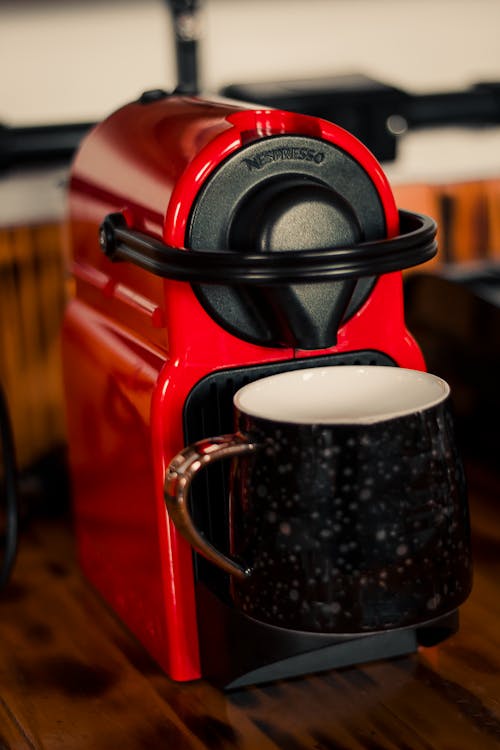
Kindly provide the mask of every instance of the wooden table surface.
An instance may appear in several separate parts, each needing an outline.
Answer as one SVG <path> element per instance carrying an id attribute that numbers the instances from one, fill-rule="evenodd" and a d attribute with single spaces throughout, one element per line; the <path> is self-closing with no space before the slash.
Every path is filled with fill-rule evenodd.
<path id="1" fill-rule="evenodd" d="M 82 577 L 76 564 L 71 526 L 65 520 L 32 522 L 23 532 L 18 560 L 10 586 L 0 596 L 0 750 L 126 750 L 136 748 L 197 749 L 320 750 L 431 750 L 487 750 L 500 747 L 500 475 L 476 466 L 468 468 L 475 565 L 474 593 L 461 609 L 461 630 L 442 645 L 413 655 L 224 694 L 204 681 L 181 685 L 168 679 L 118 621 Z"/>

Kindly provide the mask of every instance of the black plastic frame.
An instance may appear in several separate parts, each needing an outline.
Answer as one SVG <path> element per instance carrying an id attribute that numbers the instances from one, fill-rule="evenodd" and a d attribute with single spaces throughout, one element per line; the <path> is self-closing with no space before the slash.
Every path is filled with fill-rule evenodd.
<path id="1" fill-rule="evenodd" d="M 112 261 L 128 261 L 158 276 L 193 283 L 233 285 L 242 284 L 258 285 L 263 284 L 278 285 L 329 280 L 342 280 L 375 276 L 416 266 L 433 258 L 437 251 L 436 233 L 437 225 L 433 219 L 421 214 L 399 210 L 400 234 L 392 238 L 361 243 L 352 247 L 289 251 L 263 254 L 226 250 L 222 251 L 188 250 L 171 247 L 148 235 L 129 228 L 121 212 L 107 215 L 100 227 L 99 240 L 103 252 Z"/>
<path id="2" fill-rule="evenodd" d="M 335 634 L 311 633 L 272 626 L 252 619 L 219 599 L 200 582 L 196 584 L 202 675 L 215 685 L 228 691 L 303 675 L 351 666 L 372 661 L 397 657 L 417 652 L 419 646 L 430 647 L 438 644 L 457 632 L 459 625 L 459 613 L 456 609 L 436 619 L 404 628 L 360 634 Z"/>

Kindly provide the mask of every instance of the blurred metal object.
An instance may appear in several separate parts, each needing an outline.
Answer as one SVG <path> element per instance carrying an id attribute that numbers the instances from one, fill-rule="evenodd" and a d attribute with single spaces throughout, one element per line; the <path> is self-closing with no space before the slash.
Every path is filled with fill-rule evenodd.
<path id="1" fill-rule="evenodd" d="M 69 161 L 84 136 L 92 126 L 92 123 L 75 123 L 43 126 L 23 127 L 11 127 L 0 124 L 0 170 L 13 166 L 35 165 Z"/>
<path id="2" fill-rule="evenodd" d="M 266 81 L 226 85 L 220 93 L 231 98 L 311 115 L 329 120 L 349 131 L 363 142 L 380 161 L 393 161 L 397 156 L 398 139 L 407 132 L 417 129 L 455 125 L 476 126 L 494 125 L 500 123 L 500 82 L 477 83 L 462 91 L 414 94 L 359 73 L 354 73 L 299 80 Z"/>
<path id="3" fill-rule="evenodd" d="M 195 94 L 199 92 L 198 49 L 198 43 L 201 33 L 201 26 L 199 14 L 199 0 L 167 0 L 167 4 L 172 12 L 175 43 L 177 74 L 177 93 Z"/>

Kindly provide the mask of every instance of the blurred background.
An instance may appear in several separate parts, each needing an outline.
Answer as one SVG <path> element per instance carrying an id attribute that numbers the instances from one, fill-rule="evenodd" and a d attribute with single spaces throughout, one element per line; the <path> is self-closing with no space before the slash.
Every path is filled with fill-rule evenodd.
<path id="1" fill-rule="evenodd" d="M 241 81 L 308 77 L 358 71 L 410 90 L 458 89 L 478 80 L 499 79 L 500 67 L 498 36 L 500 5 L 494 0 L 286 0 L 206 0 L 200 4 L 200 77 L 204 88 L 213 92 L 228 84 Z M 3 0 L 0 4 L 0 53 L 3 73 L 0 83 L 0 108 L 3 119 L 18 123 L 47 123 L 98 119 L 146 88 L 175 86 L 176 80 L 175 59 L 170 11 L 165 0 Z"/>
<path id="2" fill-rule="evenodd" d="M 364 132 L 392 183 L 399 206 L 429 214 L 439 222 L 440 256 L 407 280 L 407 318 L 423 348 L 430 368 L 455 381 L 459 412 L 467 431 L 496 398 L 494 383 L 484 390 L 484 371 L 492 381 L 497 361 L 497 261 L 500 249 L 500 3 L 493 0 L 204 0 L 193 18 L 183 19 L 185 38 L 198 39 L 197 73 L 202 92 L 256 93 L 273 101 L 276 96 L 302 91 L 307 112 L 307 96 L 316 89 L 315 112 Z M 172 4 L 161 0 L 0 0 L 0 315 L 0 380 L 8 401 L 24 493 L 52 510 L 66 497 L 64 466 L 65 435 L 58 338 L 65 302 L 70 291 L 63 238 L 66 182 L 73 148 L 88 126 L 150 88 L 174 89 L 178 78 Z M 42 155 L 28 145 L 39 127 L 51 145 Z M 413 109 L 413 122 L 393 104 L 412 97 L 423 105 Z M 369 109 L 354 107 L 363 85 L 368 86 Z M 342 90 L 341 103 L 332 109 L 330 91 Z M 379 136 L 362 128 L 373 118 Z M 468 92 L 454 100 L 453 92 Z"/>

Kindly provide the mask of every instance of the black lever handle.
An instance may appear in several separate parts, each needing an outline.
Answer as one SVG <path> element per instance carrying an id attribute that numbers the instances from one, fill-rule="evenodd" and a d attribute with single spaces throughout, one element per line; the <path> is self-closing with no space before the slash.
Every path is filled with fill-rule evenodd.
<path id="1" fill-rule="evenodd" d="M 158 276 L 193 283 L 232 285 L 244 284 L 257 285 L 277 285 L 363 278 L 405 269 L 424 263 L 436 255 L 437 249 L 436 237 L 437 225 L 430 217 L 400 209 L 400 234 L 396 237 L 358 244 L 352 247 L 289 251 L 274 253 L 251 253 L 228 250 L 220 251 L 188 250 L 171 247 L 148 235 L 129 228 L 122 213 L 108 214 L 100 228 L 99 239 L 101 247 L 106 256 L 113 261 L 129 261 Z"/>

